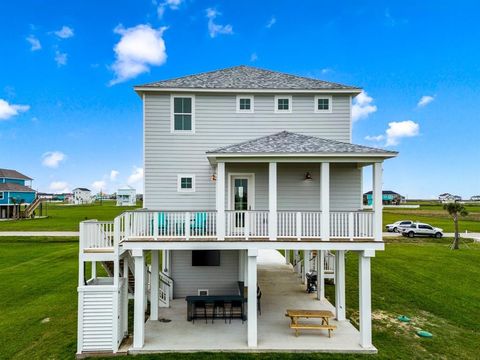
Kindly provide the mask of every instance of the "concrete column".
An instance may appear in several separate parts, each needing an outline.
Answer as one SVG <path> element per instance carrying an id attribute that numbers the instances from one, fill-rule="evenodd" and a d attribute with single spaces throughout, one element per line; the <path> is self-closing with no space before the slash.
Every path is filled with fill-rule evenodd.
<path id="1" fill-rule="evenodd" d="M 328 241 L 330 236 L 330 164 L 327 162 L 322 162 L 320 165 L 320 198 L 321 220 L 321 237 L 322 241 Z"/>
<path id="2" fill-rule="evenodd" d="M 375 241 L 382 241 L 382 210 L 383 206 L 382 199 L 382 163 L 373 163 L 373 189 L 372 193 L 373 199 L 372 206 L 374 214 L 373 225 L 373 232 Z"/>
<path id="3" fill-rule="evenodd" d="M 220 240 L 224 240 L 225 236 L 225 163 L 221 162 L 217 164 L 216 190 L 216 199 L 217 221 L 217 238 Z"/>
<path id="4" fill-rule="evenodd" d="M 152 250 L 151 255 L 151 284 L 150 295 L 151 299 L 150 300 L 151 304 L 150 315 L 150 319 L 154 320 L 158 320 L 159 298 L 159 250 Z"/>
<path id="5" fill-rule="evenodd" d="M 144 346 L 145 333 L 145 329 L 144 325 L 145 319 L 144 303 L 145 299 L 145 260 L 143 250 L 134 250 L 132 253 L 135 263 L 135 283 L 134 306 L 134 318 L 133 341 L 133 349 L 140 349 Z"/>
<path id="6" fill-rule="evenodd" d="M 325 299 L 325 288 L 324 290 L 325 284 L 324 263 L 324 251 L 322 250 L 317 250 L 317 300 L 321 300 Z"/>
<path id="7" fill-rule="evenodd" d="M 257 347 L 257 261 L 258 249 L 248 249 L 248 279 L 247 283 L 248 289 L 247 316 L 247 322 L 248 334 L 247 338 L 249 347 Z"/>
<path id="8" fill-rule="evenodd" d="M 285 254 L 285 262 L 288 266 L 290 263 L 290 250 L 286 249 L 284 250 Z"/>
<path id="9" fill-rule="evenodd" d="M 336 318 L 339 321 L 344 321 L 345 319 L 345 283 L 345 251 L 337 250 L 335 254 L 335 275 L 336 279 L 335 284 L 335 296 Z"/>
<path id="10" fill-rule="evenodd" d="M 365 348 L 372 347 L 372 327 L 371 304 L 371 276 L 370 257 L 374 257 L 374 251 L 363 251 L 359 253 L 359 317 L 360 339 L 360 345 Z"/>
<path id="11" fill-rule="evenodd" d="M 273 162 L 269 162 L 269 191 L 268 195 L 269 201 L 269 236 L 270 240 L 277 240 L 277 163 Z"/>
<path id="12" fill-rule="evenodd" d="M 239 281 L 245 281 L 244 274 L 245 276 L 245 271 L 244 266 L 245 268 L 244 257 L 244 251 L 242 250 L 238 250 L 238 254 L 239 260 L 238 258 L 239 270 Z"/>

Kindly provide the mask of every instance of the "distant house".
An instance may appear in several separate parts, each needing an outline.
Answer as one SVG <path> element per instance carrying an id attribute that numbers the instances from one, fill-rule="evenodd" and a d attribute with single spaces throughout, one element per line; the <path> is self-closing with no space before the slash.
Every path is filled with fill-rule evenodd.
<path id="1" fill-rule="evenodd" d="M 136 190 L 129 186 L 125 186 L 127 187 L 120 188 L 118 189 L 117 194 L 116 201 L 117 199 L 117 206 L 135 206 L 136 204 Z"/>
<path id="2" fill-rule="evenodd" d="M 469 199 L 472 201 L 480 201 L 480 195 L 476 195 L 474 196 L 473 196 Z"/>
<path id="3" fill-rule="evenodd" d="M 382 190 L 382 201 L 383 205 L 398 205 L 405 202 L 405 197 L 393 191 L 388 190 L 384 190 L 383 192 Z M 373 203 L 373 196 L 372 191 L 370 191 L 363 194 L 363 201 L 364 205 L 369 205 L 370 207 Z"/>
<path id="4" fill-rule="evenodd" d="M 70 202 L 77 205 L 84 204 L 91 204 L 94 200 L 90 190 L 86 188 L 75 188 L 72 192 L 72 197 Z"/>
<path id="5" fill-rule="evenodd" d="M 31 183 L 33 179 L 15 170 L 7 169 L 0 169 L 0 219 L 16 217 L 20 214 L 20 207 L 23 205 L 28 205 L 34 202 L 36 198 L 36 191 L 31 188 Z M 26 182 L 30 182 L 27 185 Z"/>
<path id="6" fill-rule="evenodd" d="M 451 202 L 456 201 L 460 201 L 462 200 L 461 196 L 455 195 L 453 195 L 449 193 L 443 193 L 438 196 L 439 201 L 440 201 L 443 203 Z"/>

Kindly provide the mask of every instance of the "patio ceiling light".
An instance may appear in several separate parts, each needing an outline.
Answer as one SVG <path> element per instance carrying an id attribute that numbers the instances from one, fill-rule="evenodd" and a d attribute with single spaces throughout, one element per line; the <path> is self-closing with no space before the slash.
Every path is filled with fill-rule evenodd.
<path id="1" fill-rule="evenodd" d="M 313 180 L 311 173 L 308 171 L 305 173 L 305 178 L 303 178 L 307 181 L 309 181 Z"/>

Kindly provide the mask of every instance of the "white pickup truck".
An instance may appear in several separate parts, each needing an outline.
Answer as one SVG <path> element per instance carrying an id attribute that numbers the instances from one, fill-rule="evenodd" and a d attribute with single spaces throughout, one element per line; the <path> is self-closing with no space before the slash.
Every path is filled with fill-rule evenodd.
<path id="1" fill-rule="evenodd" d="M 399 230 L 403 236 L 412 238 L 416 236 L 429 236 L 439 238 L 443 237 L 443 230 L 424 223 L 414 223 L 408 227 L 403 227 L 399 228 Z"/>

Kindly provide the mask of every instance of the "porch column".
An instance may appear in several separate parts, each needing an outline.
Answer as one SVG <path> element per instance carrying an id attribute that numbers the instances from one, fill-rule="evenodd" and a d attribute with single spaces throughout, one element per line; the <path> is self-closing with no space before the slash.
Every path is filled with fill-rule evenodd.
<path id="1" fill-rule="evenodd" d="M 290 264 L 290 250 L 285 249 L 284 252 L 285 250 L 285 262 L 287 265 Z"/>
<path id="2" fill-rule="evenodd" d="M 269 197 L 268 195 L 269 201 L 269 236 L 270 240 L 277 240 L 277 163 L 271 161 L 269 164 Z"/>
<path id="3" fill-rule="evenodd" d="M 366 250 L 359 252 L 359 317 L 360 339 L 360 345 L 365 348 L 372 347 L 372 329 L 371 306 L 371 275 L 370 258 L 375 256 L 375 252 L 373 251 Z"/>
<path id="4" fill-rule="evenodd" d="M 151 292 L 150 298 L 151 296 L 150 303 L 151 301 L 150 318 L 153 320 L 158 320 L 159 296 L 159 250 L 152 250 L 151 255 L 151 285 L 150 294 Z"/>
<path id="5" fill-rule="evenodd" d="M 345 319 L 345 275 L 345 251 L 337 250 L 335 254 L 335 296 L 336 318 L 339 321 L 344 321 Z"/>
<path id="6" fill-rule="evenodd" d="M 248 279 L 247 283 L 248 289 L 247 315 L 248 341 L 248 347 L 257 347 L 257 261 L 258 249 L 248 249 Z"/>
<path id="7" fill-rule="evenodd" d="M 96 261 L 92 261 L 91 264 L 91 278 L 96 279 L 97 277 L 96 265 Z"/>
<path id="8" fill-rule="evenodd" d="M 217 236 L 218 240 L 224 240 L 225 236 L 225 163 L 219 162 L 217 165 L 216 193 L 216 200 L 217 220 L 216 224 L 217 228 Z"/>
<path id="9" fill-rule="evenodd" d="M 295 270 L 298 274 L 298 271 L 297 264 L 299 260 L 299 255 L 298 250 L 293 250 L 293 258 L 294 272 Z"/>
<path id="10" fill-rule="evenodd" d="M 373 189 L 372 193 L 373 199 L 372 206 L 374 214 L 373 225 L 373 233 L 375 241 L 382 241 L 382 206 L 383 208 L 382 199 L 382 162 L 378 162 L 373 164 Z"/>
<path id="11" fill-rule="evenodd" d="M 320 199 L 321 221 L 321 241 L 328 241 L 330 236 L 330 164 L 327 162 L 322 162 L 320 165 Z"/>
<path id="12" fill-rule="evenodd" d="M 238 254 L 239 274 L 239 281 L 243 282 L 245 281 L 244 274 L 245 276 L 245 271 L 244 266 L 245 268 L 244 255 L 244 250 L 238 250 Z"/>
<path id="13" fill-rule="evenodd" d="M 304 251 L 304 267 L 305 271 L 304 272 L 305 276 L 304 281 L 305 285 L 307 281 L 306 278 L 306 273 L 310 271 L 311 269 L 311 263 L 310 261 L 311 253 L 309 250 L 305 250 L 307 251 Z"/>
<path id="14" fill-rule="evenodd" d="M 325 297 L 325 293 L 324 289 L 325 285 L 324 268 L 324 251 L 322 250 L 317 250 L 317 299 L 322 301 Z"/>
<path id="15" fill-rule="evenodd" d="M 134 318 L 133 341 L 133 348 L 140 349 L 144 346 L 145 330 L 144 326 L 145 320 L 144 302 L 145 300 L 145 259 L 143 250 L 132 250 L 132 256 L 134 257 L 135 267 L 135 281 L 134 304 Z"/>

